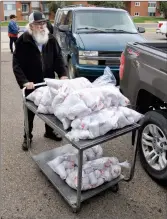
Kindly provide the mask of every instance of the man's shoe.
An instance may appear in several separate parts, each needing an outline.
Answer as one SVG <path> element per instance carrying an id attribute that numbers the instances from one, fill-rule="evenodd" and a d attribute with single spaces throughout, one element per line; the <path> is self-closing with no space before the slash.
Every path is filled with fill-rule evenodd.
<path id="1" fill-rule="evenodd" d="M 56 141 L 61 141 L 62 139 L 62 137 L 60 135 L 52 133 L 47 133 L 45 132 L 44 136 L 45 138 L 49 138 Z"/>
<path id="2" fill-rule="evenodd" d="M 25 138 L 22 144 L 22 149 L 25 151 L 29 150 L 28 149 L 27 140 Z M 32 143 L 32 139 L 30 139 L 30 145 Z"/>

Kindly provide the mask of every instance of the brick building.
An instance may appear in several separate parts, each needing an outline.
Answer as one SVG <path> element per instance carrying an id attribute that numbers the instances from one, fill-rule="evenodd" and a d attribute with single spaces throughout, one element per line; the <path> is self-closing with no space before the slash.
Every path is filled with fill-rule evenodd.
<path id="1" fill-rule="evenodd" d="M 4 13 L 3 2 L 0 2 L 0 21 L 4 20 Z"/>
<path id="2" fill-rule="evenodd" d="M 10 20 L 9 19 L 9 15 L 13 14 L 17 15 L 17 19 L 20 20 L 28 20 L 28 17 L 30 13 L 34 10 L 38 10 L 42 11 L 45 15 L 45 16 L 51 20 L 55 19 L 54 18 L 54 14 L 49 12 L 48 6 L 48 2 L 46 1 L 29 1 L 23 0 L 25 1 L 1 1 L 0 4 L 0 21 Z M 158 2 L 149 1 L 141 2 L 139 2 L 129 1 L 125 2 L 126 9 L 130 14 L 132 16 L 158 16 L 160 15 L 157 10 L 157 6 Z M 87 1 L 74 1 L 73 4 L 82 4 L 86 6 L 90 6 L 89 5 Z"/>
<path id="3" fill-rule="evenodd" d="M 12 14 L 14 14 L 16 15 L 18 20 L 28 20 L 28 17 L 30 13 L 34 10 L 38 10 L 42 11 L 45 15 L 46 17 L 51 19 L 53 17 L 52 13 L 49 13 L 48 4 L 47 2 L 43 1 L 8 1 L 0 2 L 0 12 L 3 12 L 1 13 L 0 14 L 0 19 L 1 21 L 5 20 L 9 20 L 9 16 Z"/>
<path id="4" fill-rule="evenodd" d="M 160 2 L 152 1 L 141 1 L 143 2 L 137 1 L 128 1 L 125 3 L 126 9 L 130 14 L 132 16 L 145 16 L 143 17 L 150 16 L 160 16 L 160 14 L 157 9 L 157 7 L 159 3 Z"/>
<path id="5" fill-rule="evenodd" d="M 31 12 L 35 10 L 39 10 L 43 12 L 48 19 L 53 20 L 54 18 L 54 14 L 49 12 L 48 6 L 48 2 L 46 1 L 29 1 L 23 0 L 25 1 L 1 1 L 0 4 L 0 21 L 4 21 L 9 20 L 9 16 L 14 13 L 17 17 L 18 22 L 19 21 L 24 20 L 28 20 L 28 17 Z M 89 4 L 86 1 L 80 2 L 78 2 L 76 1 L 72 3 L 75 4 L 82 4 L 86 6 Z"/>

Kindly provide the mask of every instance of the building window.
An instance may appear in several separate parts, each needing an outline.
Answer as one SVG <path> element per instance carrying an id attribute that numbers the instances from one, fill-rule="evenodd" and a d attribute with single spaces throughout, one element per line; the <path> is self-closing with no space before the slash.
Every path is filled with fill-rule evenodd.
<path id="1" fill-rule="evenodd" d="M 149 2 L 148 5 L 148 7 L 156 8 L 156 2 Z"/>
<path id="2" fill-rule="evenodd" d="M 157 14 L 153 12 L 149 12 L 148 15 L 149 16 L 155 16 Z"/>
<path id="3" fill-rule="evenodd" d="M 24 13 L 28 13 L 29 11 L 29 5 L 27 4 L 22 4 L 22 12 Z"/>
<path id="4" fill-rule="evenodd" d="M 135 2 L 135 6 L 140 6 L 140 2 Z"/>
<path id="5" fill-rule="evenodd" d="M 139 12 L 135 12 L 134 15 L 135 16 L 139 16 Z"/>
<path id="6" fill-rule="evenodd" d="M 4 4 L 4 10 L 7 11 L 15 10 L 16 9 L 16 5 L 14 4 Z"/>
<path id="7" fill-rule="evenodd" d="M 6 21 L 10 20 L 9 16 L 5 16 L 4 19 L 5 17 L 5 21 Z"/>
<path id="8" fill-rule="evenodd" d="M 43 12 L 45 13 L 49 12 L 48 4 L 47 3 L 43 3 Z"/>

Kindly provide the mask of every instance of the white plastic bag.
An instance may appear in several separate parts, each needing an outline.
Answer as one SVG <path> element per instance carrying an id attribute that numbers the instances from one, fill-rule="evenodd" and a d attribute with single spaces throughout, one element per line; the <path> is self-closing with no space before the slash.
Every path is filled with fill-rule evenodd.
<path id="1" fill-rule="evenodd" d="M 104 86 L 108 84 L 111 84 L 115 86 L 117 82 L 116 83 L 116 79 L 114 75 L 108 66 L 104 69 L 104 74 L 96 79 L 93 83 L 93 86 Z"/>
<path id="2" fill-rule="evenodd" d="M 74 90 L 82 89 L 88 87 L 92 87 L 92 83 L 87 79 L 83 77 L 79 77 L 79 78 L 72 79 L 68 79 L 62 80 L 52 79 L 46 78 L 44 79 L 47 85 L 48 86 L 56 89 L 57 90 L 61 88 L 65 89 Z"/>
<path id="3" fill-rule="evenodd" d="M 53 100 L 53 96 L 50 91 L 50 88 L 48 87 L 46 87 L 45 91 L 43 93 L 42 97 L 38 106 L 37 112 L 39 113 L 48 114 L 53 114 L 53 110 L 51 105 Z"/>
<path id="4" fill-rule="evenodd" d="M 57 90 L 61 87 L 62 87 L 62 86 L 68 79 L 63 80 L 55 79 L 45 78 L 44 81 L 46 82 L 47 86 L 48 86 Z"/>
<path id="5" fill-rule="evenodd" d="M 48 88 L 45 86 L 44 87 L 40 87 L 36 89 L 26 97 L 26 99 L 31 101 L 34 102 L 34 103 L 37 107 L 39 105 L 44 92 L 47 91 Z"/>
<path id="6" fill-rule="evenodd" d="M 113 180 L 121 175 L 121 165 L 126 166 L 124 167 L 129 168 L 128 162 L 119 163 L 119 160 L 115 157 L 105 157 L 95 160 L 86 162 L 83 166 L 82 173 L 82 181 L 81 190 L 87 190 L 95 188 L 101 185 L 105 182 L 109 182 L 112 180 Z M 78 185 L 78 167 L 73 171 L 71 171 L 68 175 L 66 179 L 66 183 L 71 187 L 74 189 L 77 189 Z"/>
<path id="7" fill-rule="evenodd" d="M 54 172 L 62 176 L 60 177 L 62 178 L 65 176 L 63 168 L 66 168 L 65 169 L 65 170 L 73 168 L 76 166 L 78 166 L 78 150 L 73 147 L 69 144 L 68 144 L 61 148 L 60 147 L 60 151 L 59 156 L 48 162 L 48 164 Z M 102 156 L 103 154 L 103 150 L 101 146 L 99 145 L 98 145 L 86 150 L 84 150 L 83 155 L 83 164 L 87 163 L 86 162 L 86 161 L 90 161 Z M 60 167 L 57 166 L 61 165 L 60 166 Z M 62 169 L 62 174 L 61 172 Z M 68 175 L 67 173 L 66 176 Z M 63 164 L 63 167 L 62 166 Z"/>
<path id="8" fill-rule="evenodd" d="M 82 119 L 77 118 L 79 119 L 73 120 L 71 124 L 72 130 L 65 135 L 71 140 L 77 141 L 80 139 L 92 139 L 101 136 L 105 134 L 111 130 L 119 129 L 129 125 L 131 125 L 138 122 L 143 116 L 143 115 L 131 109 L 124 107 L 112 107 L 110 108 L 104 109 L 98 112 L 95 112 L 87 116 Z"/>
<path id="9" fill-rule="evenodd" d="M 112 106 L 126 106 L 129 104 L 129 100 L 121 94 L 119 90 L 116 87 L 112 86 L 105 86 L 103 87 L 86 88 L 71 93 L 66 96 L 65 94 L 61 93 L 61 96 L 60 94 L 55 97 L 52 103 L 52 107 L 54 112 L 54 115 L 61 121 L 63 121 L 63 119 L 67 119 L 71 121 L 72 121 L 77 118 L 82 118 L 86 116 L 91 114 L 93 112 L 99 111 L 105 108 L 108 108 Z M 67 125 L 66 124 L 66 128 L 69 128 Z"/>

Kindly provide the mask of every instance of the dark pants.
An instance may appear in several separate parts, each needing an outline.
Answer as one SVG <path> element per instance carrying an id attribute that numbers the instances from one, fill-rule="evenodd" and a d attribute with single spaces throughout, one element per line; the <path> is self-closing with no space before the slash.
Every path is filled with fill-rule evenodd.
<path id="1" fill-rule="evenodd" d="M 13 42 L 16 46 L 16 40 L 19 38 L 15 37 L 10 37 L 10 49 L 13 54 Z"/>
<path id="2" fill-rule="evenodd" d="M 33 137 L 32 133 L 33 127 L 33 122 L 35 115 L 32 111 L 28 110 L 28 115 L 29 129 L 29 136 L 31 140 Z M 47 134 L 49 134 L 53 133 L 53 129 L 46 124 L 45 125 L 45 130 Z M 26 133 L 24 130 L 24 138 L 26 138 Z"/>
<path id="3" fill-rule="evenodd" d="M 33 127 L 33 123 L 35 115 L 32 111 L 28 110 L 28 116 L 29 130 L 29 136 L 31 140 L 33 137 L 32 133 Z M 48 134 L 52 134 L 53 133 L 53 129 L 46 124 L 45 125 L 45 132 Z M 29 94 L 34 90 L 26 90 L 26 91 L 25 95 L 28 96 L 28 94 Z M 25 129 L 24 127 L 24 138 L 26 138 L 26 134 Z"/>

